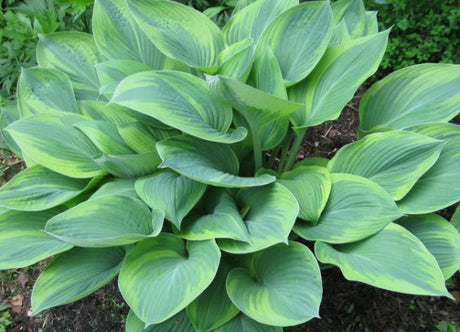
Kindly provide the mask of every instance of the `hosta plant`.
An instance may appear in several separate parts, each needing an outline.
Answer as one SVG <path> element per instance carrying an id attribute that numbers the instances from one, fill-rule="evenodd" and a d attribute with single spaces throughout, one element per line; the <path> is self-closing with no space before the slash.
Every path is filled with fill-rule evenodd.
<path id="1" fill-rule="evenodd" d="M 131 310 L 126 321 L 126 331 L 281 331 L 283 326 L 298 325 L 318 316 L 322 294 L 321 267 L 337 266 L 346 278 L 402 293 L 450 297 L 444 282 L 460 268 L 460 235 L 455 227 L 434 212 L 460 200 L 460 126 L 448 123 L 460 110 L 460 65 L 426 64 L 398 70 L 370 88 L 361 101 L 358 141 L 341 148 L 331 160 L 314 158 L 296 159 L 307 128 L 336 119 L 359 86 L 376 71 L 384 53 L 389 31 L 378 32 L 375 12 L 366 12 L 360 0 L 298 2 L 294 0 L 239 0 L 227 24 L 220 30 L 210 17 L 178 2 L 154 0 L 95 0 L 92 33 L 64 32 L 42 35 L 36 49 L 39 66 L 23 70 L 18 84 L 16 121 L 14 108 L 6 110 L 2 121 L 11 122 L 2 132 L 4 139 L 22 156 L 28 167 L 0 189 L 0 269 L 23 267 L 53 256 L 35 284 L 32 297 L 32 313 L 80 299 L 117 277 L 119 288 Z"/>

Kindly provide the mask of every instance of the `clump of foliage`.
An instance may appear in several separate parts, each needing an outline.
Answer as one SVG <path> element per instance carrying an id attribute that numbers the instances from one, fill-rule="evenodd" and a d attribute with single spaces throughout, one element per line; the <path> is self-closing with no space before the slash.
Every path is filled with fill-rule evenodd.
<path id="1" fill-rule="evenodd" d="M 298 0 L 240 0 L 222 30 L 203 13 L 176 2 L 156 0 L 95 0 L 92 33 L 62 32 L 41 35 L 37 48 L 38 66 L 22 70 L 18 85 L 18 118 L 3 130 L 5 141 L 15 145 L 28 167 L 0 189 L 0 269 L 23 267 L 54 255 L 32 289 L 32 313 L 81 299 L 118 276 L 119 289 L 131 310 L 126 323 L 126 331 L 281 331 L 283 326 L 297 325 L 317 317 L 322 295 L 321 266 L 337 266 L 348 279 L 403 293 L 450 297 L 444 282 L 460 268 L 460 235 L 454 226 L 433 212 L 460 200 L 460 126 L 448 123 L 460 110 L 460 65 L 430 64 L 409 67 L 395 72 L 373 86 L 364 97 L 360 106 L 359 140 L 340 149 L 331 160 L 314 158 L 296 159 L 307 128 L 335 119 L 362 83 L 375 72 L 383 56 L 389 31 L 378 32 L 375 12 L 367 12 L 361 0 L 321 1 L 299 4 Z"/>
<path id="2" fill-rule="evenodd" d="M 30 67 L 36 65 L 35 53 L 35 49 L 38 38 L 38 34 L 44 34 L 64 30 L 69 30 L 73 29 L 81 31 L 90 31 L 88 16 L 90 18 L 92 0 L 81 0 L 77 1 L 59 0 L 29 0 L 21 1 L 13 0 L 3 1 L 8 7 L 0 12 L 0 88 L 1 104 L 7 103 L 7 99 L 12 99 L 15 91 L 15 86 L 21 67 Z"/>
<path id="3" fill-rule="evenodd" d="M 426 0 L 366 0 L 366 7 L 378 11 L 379 23 L 380 28 L 387 28 L 393 26 L 386 55 L 384 57 L 381 65 L 385 73 L 411 65 L 426 62 L 460 63 L 460 53 L 456 45 L 460 45 L 460 7 L 457 0 L 448 0 L 437 2 Z"/>

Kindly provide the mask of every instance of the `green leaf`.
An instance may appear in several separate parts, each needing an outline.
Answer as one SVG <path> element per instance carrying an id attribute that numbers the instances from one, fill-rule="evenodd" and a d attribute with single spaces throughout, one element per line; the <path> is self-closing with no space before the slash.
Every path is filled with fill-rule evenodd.
<path id="1" fill-rule="evenodd" d="M 459 233 L 460 231 L 460 204 L 456 209 L 452 217 L 451 218 L 450 223 L 456 228 Z"/>
<path id="2" fill-rule="evenodd" d="M 215 76 L 207 76 L 208 85 L 231 105 L 241 113 L 249 125 L 256 146 L 260 146 L 261 150 L 267 150 L 274 147 L 280 143 L 285 136 L 288 124 L 287 119 L 290 114 L 302 108 L 303 105 L 288 101 L 256 89 L 237 80 L 232 78 L 217 75 Z M 281 126 L 276 125 L 282 120 L 286 120 L 285 125 Z"/>
<path id="3" fill-rule="evenodd" d="M 369 179 L 384 188 L 395 201 L 402 199 L 411 189 L 420 177 L 435 164 L 446 142 L 410 132 L 396 131 L 390 131 L 370 135 L 357 142 L 347 145 L 340 149 L 334 157 L 328 164 L 329 171 L 333 173 L 345 173 L 359 175 Z"/>
<path id="4" fill-rule="evenodd" d="M 91 121 L 85 121 L 77 123 L 73 125 L 86 135 L 101 152 L 108 154 L 121 155 L 126 154 L 130 154 L 134 153 L 125 143 L 121 136 L 119 134 L 116 125 L 106 121 L 98 120 L 93 120 Z"/>
<path id="5" fill-rule="evenodd" d="M 218 59 L 219 67 L 218 74 L 226 76 L 233 77 L 240 80 L 244 83 L 246 81 L 250 72 L 253 61 L 254 51 L 254 43 L 251 38 L 247 38 L 230 46 L 225 49 L 220 53 Z"/>
<path id="6" fill-rule="evenodd" d="M 197 331 L 212 331 L 226 323 L 236 316 L 240 312 L 233 304 L 227 294 L 226 287 L 226 279 L 231 267 L 222 260 L 215 278 L 208 288 L 189 305 L 186 310 L 191 322 Z"/>
<path id="7" fill-rule="evenodd" d="M 331 173 L 332 186 L 328 202 L 317 224 L 313 225 L 307 223 L 299 222 L 294 226 L 294 232 L 303 238 L 309 240 L 322 241 L 330 243 L 344 243 L 353 242 L 365 238 L 378 232 L 391 222 L 402 216 L 402 214 L 397 207 L 390 195 L 383 189 L 373 182 L 365 178 L 359 176 L 348 174 L 341 174 Z"/>
<path id="8" fill-rule="evenodd" d="M 125 300 L 137 316 L 148 325 L 162 323 L 183 309 L 208 287 L 214 278 L 218 269 L 221 254 L 214 240 L 189 242 L 185 245 L 184 241 L 170 234 L 163 233 L 156 237 L 145 240 L 139 243 L 127 256 L 122 267 L 119 278 L 119 288 Z M 151 305 L 151 299 L 155 299 L 156 306 Z M 155 253 L 154 255 L 145 253 Z"/>
<path id="9" fill-rule="evenodd" d="M 242 313 L 241 313 L 235 317 L 227 323 L 214 331 L 215 332 L 245 332 L 249 331 L 254 332 L 281 332 L 284 330 L 280 327 L 277 327 L 265 325 L 253 320 Z"/>
<path id="10" fill-rule="evenodd" d="M 126 178 L 136 178 L 150 174 L 156 171 L 161 162 L 157 153 L 155 152 L 148 152 L 146 153 L 122 155 L 113 155 L 101 154 L 95 157 L 94 161 L 105 171 L 117 177 Z"/>
<path id="11" fill-rule="evenodd" d="M 188 317 L 184 309 L 180 312 L 163 322 L 158 324 L 152 324 L 145 328 L 145 323 L 136 316 L 132 310 L 130 310 L 127 317 L 125 325 L 125 331 L 128 332 L 196 332 Z"/>
<path id="12" fill-rule="evenodd" d="M 460 126 L 451 124 L 425 124 L 410 129 L 418 133 L 438 139 L 448 140 L 442 151 L 437 161 L 415 184 L 411 190 L 398 204 L 399 208 L 405 213 L 412 214 L 418 214 L 427 213 L 439 210 L 454 204 L 460 200 L 460 169 L 458 166 L 460 163 Z"/>
<path id="13" fill-rule="evenodd" d="M 237 206 L 241 207 L 244 221 L 246 225 L 249 235 L 249 243 L 230 239 L 222 239 L 218 240 L 219 247 L 224 251 L 237 254 L 254 252 L 282 242 L 287 243 L 289 234 L 294 224 L 299 211 L 299 206 L 293 194 L 287 189 L 279 183 L 275 183 L 268 186 L 242 189 L 239 193 L 237 199 Z"/>
<path id="14" fill-rule="evenodd" d="M 167 1 L 143 0 L 132 0 L 127 3 L 135 19 L 141 28 L 159 50 L 166 55 L 174 59 L 179 60 L 192 67 L 201 69 L 207 72 L 214 72 L 217 68 L 217 57 L 224 47 L 223 39 L 219 28 L 205 15 L 197 11 L 192 8 L 179 3 Z"/>
<path id="15" fill-rule="evenodd" d="M 332 184 L 330 175 L 326 168 L 313 166 L 309 167 L 303 166 L 288 172 L 283 173 L 282 176 L 276 181 L 283 185 L 293 193 L 300 206 L 299 218 L 309 221 L 314 224 L 318 223 L 319 218 L 327 203 L 331 189 Z"/>
<path id="16" fill-rule="evenodd" d="M 316 67 L 306 79 L 288 90 L 289 98 L 305 104 L 305 108 L 295 113 L 291 118 L 296 127 L 310 127 L 329 120 L 336 120 L 344 107 L 364 81 L 376 71 L 386 48 L 389 30 L 382 32 L 357 39 L 348 41 L 341 44 L 329 47 Z"/>
<path id="17" fill-rule="evenodd" d="M 328 45 L 332 30 L 332 13 L 331 8 L 328 2 L 317 2 L 307 2 L 289 9 L 284 12 L 272 21 L 263 33 L 260 38 L 259 44 L 270 46 L 278 60 L 284 81 L 287 86 L 293 85 L 305 78 L 312 71 L 319 61 L 326 50 Z"/>
<path id="18" fill-rule="evenodd" d="M 398 223 L 409 231 L 418 238 L 435 258 L 438 264 L 441 269 L 446 280 L 452 276 L 456 272 L 460 269 L 460 233 L 447 220 L 436 214 L 428 214 L 426 215 L 415 215 L 402 218 L 398 220 Z"/>
<path id="19" fill-rule="evenodd" d="M 177 173 L 164 170 L 147 177 L 136 180 L 135 188 L 137 193 L 145 203 L 153 209 L 164 211 L 166 219 L 170 220 L 179 230 L 183 219 L 201 198 L 206 189 L 206 185 L 202 183 L 193 180 Z"/>
<path id="20" fill-rule="evenodd" d="M 366 13 L 363 2 L 362 0 L 340 0 L 332 3 L 332 8 L 334 16 L 334 20 L 337 25 L 342 21 L 344 21 L 346 25 L 348 32 L 353 39 L 365 35 L 366 27 Z"/>
<path id="21" fill-rule="evenodd" d="M 93 160 L 93 156 L 101 153 L 92 142 L 81 132 L 72 126 L 76 123 L 87 120 L 82 116 L 65 112 L 59 113 L 55 113 L 44 113 L 33 115 L 10 124 L 7 128 L 8 131 L 24 153 L 35 162 L 58 173 L 71 177 L 80 178 L 88 178 L 93 177 L 102 173 L 100 168 Z"/>
<path id="22" fill-rule="evenodd" d="M 286 0 L 282 1 L 274 0 L 260 0 L 248 5 L 243 9 L 241 3 L 244 1 L 239 1 L 235 9 L 234 14 L 224 27 L 222 31 L 224 33 L 227 44 L 231 45 L 247 38 L 252 38 L 256 44 L 260 36 L 270 23 L 283 12 L 292 7 L 298 5 L 299 1 L 297 0 Z"/>
<path id="23" fill-rule="evenodd" d="M 47 222 L 45 229 L 47 233 L 60 240 L 82 247 L 99 247 L 118 246 L 136 242 L 151 236 L 156 236 L 160 231 L 164 215 L 157 210 L 150 212 L 146 205 L 138 199 L 121 195 L 112 195 L 93 198 L 78 205 L 54 217 Z"/>
<path id="24" fill-rule="evenodd" d="M 57 32 L 44 35 L 39 35 L 40 39 L 37 48 L 37 58 L 38 64 L 42 67 L 56 69 L 66 74 L 72 82 L 77 99 L 85 99 L 96 100 L 99 96 L 99 83 L 95 67 L 96 64 L 103 61 L 104 57 L 100 54 L 94 42 L 92 35 L 80 32 Z"/>
<path id="25" fill-rule="evenodd" d="M 146 71 L 150 71 L 154 70 L 154 68 L 142 63 L 126 60 L 110 60 L 99 63 L 95 66 L 100 84 L 101 84 L 100 91 L 101 94 L 105 94 L 107 97 L 111 97 L 115 91 L 116 88 L 121 81 L 128 76 L 136 73 Z"/>
<path id="26" fill-rule="evenodd" d="M 55 209 L 45 211 L 33 212 L 6 211 L 0 214 L 0 269 L 8 269 L 24 267 L 35 263 L 48 257 L 70 249 L 74 246 L 55 239 L 43 232 L 46 221 L 62 210 Z"/>
<path id="27" fill-rule="evenodd" d="M 319 307 L 322 296 L 322 287 L 321 276 L 318 264 L 312 252 L 302 244 L 290 241 L 288 246 L 284 244 L 277 245 L 256 253 L 252 256 L 249 268 L 235 268 L 228 274 L 226 286 L 228 294 L 233 303 L 244 313 L 251 318 L 263 324 L 289 326 L 303 323 L 319 315 Z"/>
<path id="28" fill-rule="evenodd" d="M 90 294 L 103 286 L 113 279 L 119 272 L 121 264 L 126 252 L 125 248 L 121 247 L 113 248 L 75 248 L 53 259 L 35 282 L 32 294 L 32 311 L 34 315 L 45 309 L 73 302 L 82 298 Z"/>
<path id="29" fill-rule="evenodd" d="M 275 181 L 275 177 L 268 175 L 264 175 L 257 177 L 238 177 L 239 163 L 234 151 L 227 145 L 204 141 L 185 136 L 176 136 L 171 138 L 158 142 L 156 146 L 159 154 L 163 162 L 160 167 L 164 168 L 168 167 L 185 176 L 197 181 L 215 186 L 232 187 L 241 187 L 262 186 Z"/>
<path id="30" fill-rule="evenodd" d="M 152 43 L 144 33 L 136 22 L 129 9 L 127 1 L 122 0 L 95 0 L 92 21 L 92 26 L 95 42 L 102 54 L 111 59 L 127 60 L 134 61 L 159 69 L 163 68 L 166 58 Z"/>
<path id="31" fill-rule="evenodd" d="M 321 242 L 315 242 L 315 252 L 319 261 L 335 265 L 339 267 L 345 277 L 349 280 L 359 281 L 383 289 L 409 294 L 451 297 L 445 287 L 443 275 L 435 259 L 420 241 L 412 234 L 401 226 L 391 223 L 378 233 L 371 237 L 354 243 L 334 246 Z"/>
<path id="32" fill-rule="evenodd" d="M 237 204 L 228 191 L 224 188 L 209 187 L 203 199 L 202 206 L 198 211 L 192 212 L 190 216 L 186 218 L 181 226 L 181 230 L 177 232 L 177 235 L 188 240 L 203 240 L 221 238 L 228 238 L 242 241 L 249 242 L 249 236 L 248 231 L 239 211 Z"/>
<path id="33" fill-rule="evenodd" d="M 211 141 L 226 143 L 233 143 L 244 139 L 247 133 L 246 129 L 241 127 L 230 133 L 226 133 L 231 124 L 233 114 L 230 106 L 222 103 L 219 99 L 211 94 L 205 81 L 191 74 L 171 71 L 141 72 L 130 76 L 122 81 L 115 91 L 112 102 L 128 107 L 139 112 L 153 117 L 168 125 L 194 136 Z"/>
<path id="34" fill-rule="evenodd" d="M 283 75 L 278 61 L 271 48 L 267 45 L 264 47 L 260 46 L 257 51 L 254 62 L 251 74 L 251 79 L 253 83 L 254 87 L 267 93 L 286 100 L 288 99 L 286 88 L 284 84 Z"/>
<path id="35" fill-rule="evenodd" d="M 90 198 L 96 198 L 106 196 L 120 195 L 124 196 L 128 196 L 134 198 L 138 198 L 137 194 L 135 190 L 135 183 L 136 179 L 120 179 L 118 178 L 104 184 L 95 192 L 93 194 Z"/>
<path id="36" fill-rule="evenodd" d="M 401 129 L 423 123 L 447 122 L 460 112 L 460 65 L 444 64 L 420 64 L 398 70 L 372 86 L 364 95 L 360 103 L 360 128 L 362 132 L 368 131 L 377 126 L 388 127 L 395 129 Z M 426 84 L 427 80 L 431 84 Z"/>
<path id="37" fill-rule="evenodd" d="M 374 34 L 378 32 L 378 28 L 377 11 L 366 11 L 366 24 L 365 29 L 363 35 L 367 35 Z"/>
<path id="38" fill-rule="evenodd" d="M 34 67 L 32 68 L 23 68 L 18 81 L 18 89 L 17 94 L 19 114 L 23 117 L 34 114 L 48 112 L 69 112 L 78 113 L 78 108 L 70 79 L 60 71 L 48 68 Z"/>
<path id="39" fill-rule="evenodd" d="M 89 179 L 78 179 L 67 177 L 38 165 L 23 170 L 7 183 L 0 188 L 0 205 L 13 210 L 28 211 L 42 211 L 59 205 L 71 199 L 79 194 L 86 188 L 90 181 Z"/>
<path id="40" fill-rule="evenodd" d="M 13 152 L 18 157 L 23 159 L 25 158 L 22 154 L 19 147 L 8 132 L 5 129 L 7 126 L 20 118 L 19 112 L 16 103 L 11 103 L 3 107 L 0 106 L 0 148 L 5 148 Z"/>
<path id="41" fill-rule="evenodd" d="M 118 132 L 125 143 L 133 150 L 138 153 L 144 153 L 156 151 L 155 144 L 159 140 L 155 135 L 155 131 L 151 127 L 147 126 L 140 122 L 133 122 L 117 125 Z M 161 131 L 164 132 L 170 132 L 168 131 Z M 165 136 L 169 138 L 169 135 Z"/>
<path id="42" fill-rule="evenodd" d="M 140 122 L 146 125 L 157 127 L 168 127 L 152 117 L 139 113 L 117 104 L 112 104 L 100 101 L 85 101 L 79 101 L 80 110 L 82 114 L 91 119 L 107 121 L 118 125 L 135 122 Z"/>

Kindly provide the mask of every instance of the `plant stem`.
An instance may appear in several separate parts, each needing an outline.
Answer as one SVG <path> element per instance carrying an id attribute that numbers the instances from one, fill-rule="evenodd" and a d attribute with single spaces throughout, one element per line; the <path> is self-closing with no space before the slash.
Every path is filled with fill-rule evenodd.
<path id="1" fill-rule="evenodd" d="M 299 150 L 306 132 L 307 128 L 292 128 L 295 133 L 296 137 L 292 147 L 289 154 L 289 157 L 286 163 L 283 167 L 282 172 L 285 172 L 291 169 L 296 159 Z"/>
<path id="2" fill-rule="evenodd" d="M 294 133 L 291 134 L 286 136 L 286 140 L 283 142 L 282 147 L 282 154 L 279 163 L 278 168 L 278 172 L 280 175 L 283 171 L 289 152 Z"/>

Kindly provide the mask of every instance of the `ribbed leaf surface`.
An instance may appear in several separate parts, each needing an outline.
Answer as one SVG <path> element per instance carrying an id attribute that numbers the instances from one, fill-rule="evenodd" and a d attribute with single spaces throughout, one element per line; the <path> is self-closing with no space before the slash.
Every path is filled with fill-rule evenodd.
<path id="1" fill-rule="evenodd" d="M 318 264 L 314 256 L 309 249 L 300 243 L 291 241 L 289 245 L 281 244 L 256 253 L 252 257 L 250 267 L 232 269 L 227 278 L 227 291 L 232 302 L 246 315 L 263 324 L 288 326 L 302 323 L 318 316 L 322 293 L 322 285 L 320 272 Z"/>
<path id="2" fill-rule="evenodd" d="M 401 226 L 391 223 L 385 229 L 371 237 L 358 242 L 334 246 L 321 242 L 315 242 L 315 253 L 320 262 L 337 265 L 347 279 L 363 282 L 376 287 L 398 292 L 419 295 L 444 296 L 451 297 L 445 287 L 443 275 L 435 259 L 420 241 L 412 234 Z"/>
<path id="3" fill-rule="evenodd" d="M 189 242 L 185 245 L 184 241 L 170 234 L 163 233 L 155 238 L 143 240 L 127 255 L 121 270 L 119 280 L 119 287 L 125 300 L 136 315 L 148 325 L 161 323 L 182 310 L 209 286 L 217 273 L 221 254 L 214 240 Z M 152 306 L 152 299 L 155 299 L 155 306 Z"/>

